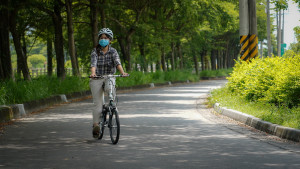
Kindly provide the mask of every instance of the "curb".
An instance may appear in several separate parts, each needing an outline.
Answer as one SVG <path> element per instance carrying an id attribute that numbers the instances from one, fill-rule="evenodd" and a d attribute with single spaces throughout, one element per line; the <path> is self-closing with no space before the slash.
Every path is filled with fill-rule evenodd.
<path id="1" fill-rule="evenodd" d="M 48 98 L 37 100 L 32 101 L 21 104 L 5 105 L 0 105 L 0 123 L 3 123 L 8 122 L 14 119 L 18 119 L 26 116 L 26 115 L 38 110 L 42 109 L 55 104 L 64 103 L 68 102 L 68 98 L 69 100 L 81 98 L 91 95 L 91 91 L 89 90 L 87 91 L 76 92 L 66 95 L 64 94 L 52 96 Z M 127 90 L 139 89 L 148 88 L 152 88 L 162 86 L 169 86 L 173 84 L 179 84 L 190 83 L 188 80 L 180 83 L 179 81 L 175 82 L 158 83 L 156 84 L 152 83 L 148 84 L 135 86 L 131 87 L 118 87 L 118 91 Z"/>
<path id="2" fill-rule="evenodd" d="M 262 120 L 253 116 L 237 111 L 236 110 L 228 109 L 225 107 L 220 107 L 220 103 L 215 103 L 213 107 L 216 112 L 220 114 L 224 115 L 242 123 L 243 123 L 254 128 L 262 131 L 279 137 L 285 139 L 291 140 L 296 142 L 300 142 L 300 130 L 292 128 L 282 126 L 265 121 Z"/>

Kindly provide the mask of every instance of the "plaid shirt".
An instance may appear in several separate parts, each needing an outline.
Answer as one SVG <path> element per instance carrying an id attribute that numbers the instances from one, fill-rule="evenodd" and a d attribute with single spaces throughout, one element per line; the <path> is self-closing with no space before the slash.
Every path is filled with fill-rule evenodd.
<path id="1" fill-rule="evenodd" d="M 109 46 L 109 49 L 107 53 L 105 55 L 101 50 L 100 52 L 100 56 L 98 56 L 96 48 L 93 49 L 91 55 L 91 67 L 96 67 L 96 74 L 97 76 L 104 75 L 115 74 L 116 72 L 116 67 L 121 64 L 119 56 L 116 50 L 116 49 L 113 48 Z"/>

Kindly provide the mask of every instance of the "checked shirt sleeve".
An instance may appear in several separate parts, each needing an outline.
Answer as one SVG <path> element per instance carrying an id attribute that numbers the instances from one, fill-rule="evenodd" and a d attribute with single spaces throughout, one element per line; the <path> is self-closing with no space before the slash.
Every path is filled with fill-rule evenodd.
<path id="1" fill-rule="evenodd" d="M 97 56 L 96 49 L 93 49 L 91 53 L 91 67 L 97 67 Z"/>
<path id="2" fill-rule="evenodd" d="M 121 64 L 121 63 L 118 52 L 115 50 L 114 49 L 113 56 L 113 61 L 115 66 L 117 66 Z"/>

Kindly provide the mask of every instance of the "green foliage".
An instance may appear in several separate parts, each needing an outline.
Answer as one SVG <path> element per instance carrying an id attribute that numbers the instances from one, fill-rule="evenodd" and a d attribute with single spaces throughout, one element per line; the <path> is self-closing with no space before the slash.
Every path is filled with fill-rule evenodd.
<path id="1" fill-rule="evenodd" d="M 34 100 L 37 100 L 49 97 L 53 95 L 62 94 L 68 94 L 74 92 L 89 90 L 89 79 L 71 76 L 67 76 L 65 80 L 62 80 L 56 77 L 41 76 L 31 81 L 27 81 L 19 80 L 15 82 L 11 80 L 9 81 L 0 82 L 0 105 L 7 104 L 15 104 L 22 103 Z M 124 78 L 117 78 L 117 86 L 122 87 L 127 87 L 152 83 L 161 83 L 169 81 L 185 81 L 189 80 L 193 82 L 200 80 L 197 75 L 193 74 L 189 71 L 177 71 L 163 72 L 159 71 L 154 73 L 146 73 L 135 71 L 132 72 L 130 72 L 130 77 Z"/>
<path id="2" fill-rule="evenodd" d="M 28 61 L 32 66 L 34 68 L 44 68 L 44 65 L 47 59 L 46 58 L 46 57 L 40 54 L 34 54 L 28 57 Z"/>
<path id="3" fill-rule="evenodd" d="M 32 81 L 25 81 L 21 80 L 15 82 L 11 80 L 10 81 L 0 82 L 0 105 L 7 104 L 17 104 L 49 97 L 53 95 L 62 94 L 66 94 L 79 91 L 88 90 L 88 79 L 82 79 L 78 77 L 66 77 L 66 79 L 62 81 L 54 76 L 50 78 L 46 76 L 42 76 L 37 79 L 33 79 Z"/>
<path id="4" fill-rule="evenodd" d="M 232 72 L 232 68 L 228 69 L 224 69 L 212 70 L 205 70 L 200 72 L 200 77 L 219 77 L 230 76 L 228 75 Z"/>
<path id="5" fill-rule="evenodd" d="M 250 101 L 258 101 L 268 103 L 273 103 L 277 105 L 285 105 L 290 107 L 294 107 L 300 105 L 300 55 L 296 55 L 296 56 L 284 58 L 277 57 L 260 59 L 260 58 L 255 59 L 250 63 L 242 62 L 238 62 L 234 68 L 233 72 L 228 79 L 229 81 L 227 85 L 229 90 L 234 93 L 238 93 L 244 98 Z"/>
<path id="6" fill-rule="evenodd" d="M 130 77 L 124 78 L 117 78 L 117 85 L 121 87 L 127 87 L 131 86 L 142 85 L 152 83 L 162 83 L 170 81 L 172 82 L 185 81 L 190 80 L 188 81 L 194 82 L 199 81 L 199 77 L 197 75 L 193 74 L 189 71 L 186 70 L 182 71 L 177 70 L 175 71 L 169 71 L 167 72 L 157 71 L 153 73 L 145 73 L 136 71 L 130 72 Z"/>
<path id="7" fill-rule="evenodd" d="M 300 129 L 300 107 L 289 108 L 285 106 L 277 106 L 273 104 L 261 102 L 256 102 L 250 101 L 245 98 L 237 93 L 232 93 L 229 89 L 227 85 L 225 87 L 218 89 L 213 90 L 209 99 L 209 104 L 212 105 L 215 103 L 220 103 L 221 106 L 236 110 L 244 113 L 252 115 L 263 120 L 268 121 L 272 123 L 294 128 Z"/>

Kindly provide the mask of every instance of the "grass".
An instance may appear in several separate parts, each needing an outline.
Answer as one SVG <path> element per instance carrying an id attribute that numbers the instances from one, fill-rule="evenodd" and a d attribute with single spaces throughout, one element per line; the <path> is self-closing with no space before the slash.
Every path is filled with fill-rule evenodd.
<path id="1" fill-rule="evenodd" d="M 268 121 L 274 124 L 278 124 L 284 126 L 293 128 L 300 129 L 300 108 L 298 107 L 288 108 L 287 106 L 281 105 L 276 105 L 268 103 L 248 101 L 248 100 L 232 93 L 225 87 L 222 88 L 213 90 L 210 97 L 209 98 L 209 104 L 212 106 L 215 102 L 220 103 L 220 106 L 225 107 L 239 111 L 248 114 L 252 115 L 265 121 Z"/>
<path id="2" fill-rule="evenodd" d="M 227 76 L 231 73 L 233 69 L 231 67 L 230 69 L 226 69 L 212 70 L 204 70 L 200 72 L 200 77 L 222 77 Z"/>
<path id="3" fill-rule="evenodd" d="M 36 79 L 32 79 L 32 81 L 28 81 L 18 80 L 15 82 L 11 80 L 3 82 L 0 82 L 0 105 L 18 104 L 34 100 L 37 100 L 59 94 L 68 94 L 74 92 L 88 90 L 88 79 L 82 79 L 78 77 L 67 76 L 65 80 L 61 81 L 61 80 L 55 77 L 40 76 L 40 77 Z"/>
<path id="4" fill-rule="evenodd" d="M 86 77 L 84 78 L 68 76 L 63 81 L 55 77 L 41 76 L 40 77 L 33 79 L 30 81 L 19 80 L 15 81 L 10 80 L 8 81 L 0 82 L 0 105 L 19 104 L 34 100 L 37 100 L 55 95 L 62 94 L 68 94 L 74 92 L 84 91 L 89 90 L 89 78 Z M 161 83 L 169 81 L 184 81 L 189 80 L 193 82 L 198 81 L 199 77 L 189 71 L 185 70 L 186 71 L 174 71 L 164 72 L 158 71 L 154 73 L 130 72 L 130 78 L 117 78 L 117 83 L 118 87 L 127 87 L 146 84 L 153 83 Z"/>
<path id="5" fill-rule="evenodd" d="M 186 81 L 188 80 L 192 82 L 199 81 L 199 77 L 196 75 L 191 73 L 190 71 L 186 70 L 182 71 L 177 70 L 173 71 L 164 72 L 160 71 L 157 71 L 153 73 L 146 73 L 134 71 L 133 72 L 129 72 L 130 76 L 129 78 L 117 78 L 117 83 L 118 87 L 128 87 L 133 86 L 146 84 L 153 83 L 162 83 L 170 81 L 174 82 L 175 81 Z"/>

